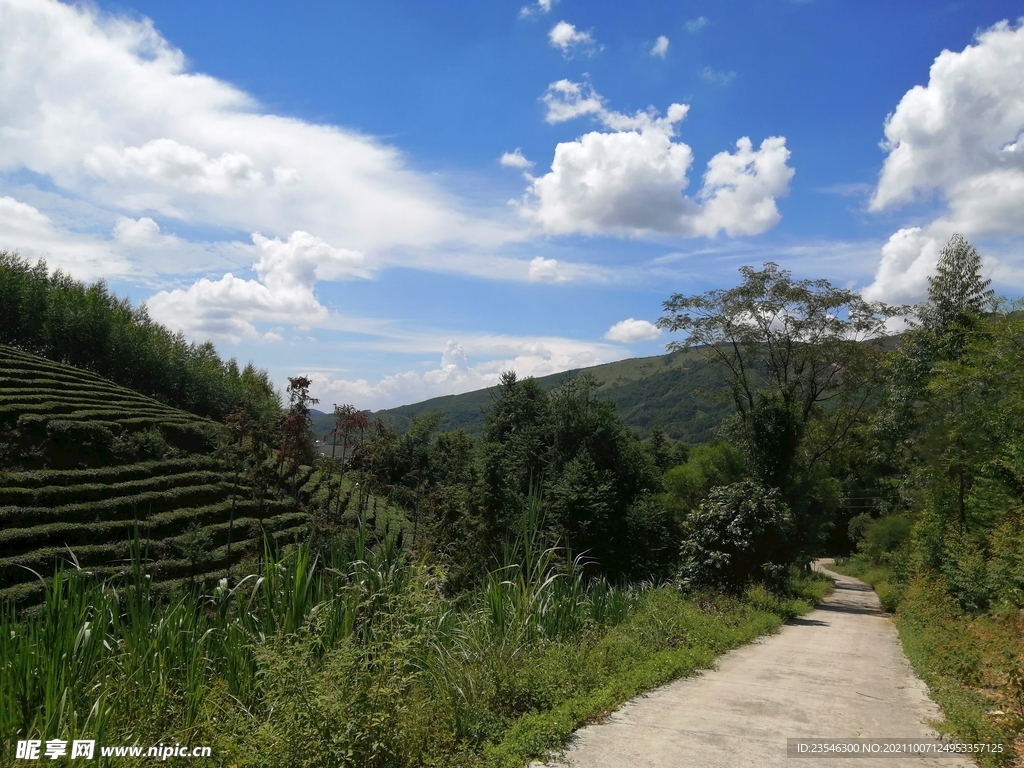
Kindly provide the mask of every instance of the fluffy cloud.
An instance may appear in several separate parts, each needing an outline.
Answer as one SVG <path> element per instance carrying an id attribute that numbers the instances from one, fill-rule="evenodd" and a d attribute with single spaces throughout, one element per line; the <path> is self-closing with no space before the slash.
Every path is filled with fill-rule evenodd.
<path id="1" fill-rule="evenodd" d="M 253 242 L 260 259 L 252 266 L 258 276 L 256 280 L 241 279 L 228 272 L 218 281 L 201 279 L 188 288 L 159 292 L 147 304 L 154 318 L 193 337 L 210 337 L 235 341 L 247 338 L 271 340 L 280 336 L 261 333 L 254 323 L 277 323 L 310 327 L 327 325 L 329 318 L 328 310 L 315 298 L 314 287 L 318 280 L 335 280 L 347 277 L 369 277 L 369 271 L 363 253 L 333 247 L 321 239 L 298 230 L 285 241 L 254 235 Z"/>
<path id="2" fill-rule="evenodd" d="M 674 140 L 678 124 L 686 117 L 688 105 L 671 104 L 663 118 L 652 110 L 629 115 L 608 110 L 602 97 L 588 85 L 564 80 L 552 84 L 541 99 L 547 108 L 546 120 L 553 124 L 588 115 L 600 121 L 609 131 L 595 131 L 556 146 L 550 173 L 532 178 L 520 210 L 552 233 L 619 233 L 660 232 L 691 236 L 714 236 L 723 231 L 731 236 L 756 234 L 773 227 L 780 218 L 775 199 L 786 194 L 793 171 L 787 164 L 789 156 L 784 137 L 769 137 L 755 150 L 748 137 L 738 140 L 735 153 L 721 152 L 709 161 L 701 189 L 692 200 L 681 193 L 689 185 L 688 172 L 694 158 L 688 145 Z"/>
<path id="3" fill-rule="evenodd" d="M 919 298 L 923 288 L 927 287 L 927 279 L 934 271 L 941 245 L 938 239 L 925 233 L 920 226 L 898 230 L 882 248 L 882 258 L 876 273 L 874 284 L 864 291 L 865 298 L 872 300 L 887 300 L 891 302 L 910 302 Z"/>
<path id="4" fill-rule="evenodd" d="M 731 236 L 757 234 L 773 227 L 781 218 L 774 199 L 786 194 L 794 171 L 786 165 L 789 155 L 783 137 L 771 137 L 763 141 L 756 151 L 748 137 L 737 140 L 735 153 L 721 152 L 710 159 L 698 197 L 702 204 L 697 231 L 702 234 L 715 234 L 721 229 Z"/>
<path id="5" fill-rule="evenodd" d="M 540 99 L 546 108 L 545 121 L 552 125 L 587 115 L 612 115 L 604 106 L 604 99 L 588 84 L 583 84 L 564 79 L 551 84 Z"/>
<path id="6" fill-rule="evenodd" d="M 1023 231 L 1024 221 L 1019 204 L 1024 186 L 1024 61 L 1024 24 L 1014 28 L 1003 22 L 979 35 L 976 42 L 961 52 L 943 51 L 931 66 L 928 86 L 916 86 L 906 93 L 886 121 L 884 148 L 889 152 L 869 207 L 876 210 L 938 192 L 949 204 L 953 222 L 986 232 Z M 1005 216 L 1013 210 L 1017 215 Z"/>
<path id="7" fill-rule="evenodd" d="M 705 27 L 710 23 L 708 18 L 702 15 L 685 23 L 685 26 L 688 32 L 692 33 L 696 32 Z"/>
<path id="8" fill-rule="evenodd" d="M 613 341 L 624 343 L 634 343 L 640 341 L 648 341 L 658 338 L 662 331 L 655 325 L 648 321 L 635 319 L 631 317 L 615 324 L 604 334 L 604 338 Z"/>
<path id="9" fill-rule="evenodd" d="M 311 390 L 323 403 L 350 402 L 361 408 L 381 409 L 416 402 L 432 397 L 471 391 L 495 385 L 504 371 L 514 371 L 520 376 L 543 376 L 620 359 L 624 356 L 621 348 L 600 344 L 590 344 L 564 339 L 509 339 L 479 338 L 465 344 L 450 338 L 443 348 L 439 367 L 424 372 L 412 370 L 383 377 L 379 381 L 334 379 L 322 371 L 309 374 L 313 383 Z M 471 364 L 470 356 L 493 355 L 480 363 Z"/>
<path id="10" fill-rule="evenodd" d="M 550 11 L 557 0 L 537 0 L 534 4 L 521 7 L 519 14 L 520 18 L 527 18 L 534 15 L 545 14 Z"/>
<path id="11" fill-rule="evenodd" d="M 666 36 L 663 35 L 658 37 L 655 43 L 652 47 L 649 52 L 652 57 L 665 58 L 669 47 L 670 41 Z"/>
<path id="12" fill-rule="evenodd" d="M 266 232 L 281 236 L 301 230 L 358 250 L 379 252 L 396 247 L 435 248 L 454 243 L 486 247 L 519 236 L 501 226 L 463 212 L 461 203 L 443 190 L 427 175 L 409 170 L 397 149 L 355 131 L 270 114 L 245 92 L 212 77 L 190 71 L 183 55 L 159 35 L 150 21 L 109 15 L 90 4 L 70 4 L 49 0 L 0 0 L 0 171 L 26 170 L 48 177 L 65 196 L 134 217 L 161 215 L 222 232 Z M 10 239 L 18 230 L 8 228 L 0 236 Z"/>
<path id="13" fill-rule="evenodd" d="M 1024 23 L 1015 27 L 1003 21 L 978 35 L 975 42 L 960 52 L 944 51 L 933 61 L 927 86 L 915 86 L 903 96 L 893 113 L 886 118 L 884 148 L 889 152 L 868 207 L 876 212 L 914 201 L 935 201 L 941 210 L 931 224 L 897 231 L 885 247 L 874 282 L 865 292 L 869 297 L 905 300 L 921 298 L 939 251 L 952 232 L 959 231 L 976 238 L 1024 235 L 1024 76 Z"/>
<path id="14" fill-rule="evenodd" d="M 529 160 L 524 156 L 519 148 L 511 152 L 503 153 L 498 162 L 503 166 L 524 169 L 534 166 L 533 162 Z"/>
<path id="15" fill-rule="evenodd" d="M 217 195 L 228 195 L 264 186 L 264 177 L 250 156 L 239 152 L 225 152 L 213 159 L 203 152 L 170 139 L 158 139 L 147 143 L 140 147 L 117 148 L 107 145 L 99 146 L 84 157 L 84 166 L 95 176 L 106 179 L 123 179 L 134 178 L 187 191 Z"/>
<path id="16" fill-rule="evenodd" d="M 559 49 L 565 57 L 570 58 L 578 51 L 590 55 L 596 52 L 599 48 L 591 34 L 577 29 L 574 25 L 565 21 L 559 21 L 549 32 L 549 41 L 551 46 Z"/>
<path id="17" fill-rule="evenodd" d="M 555 259 L 551 259 L 538 256 L 530 262 L 528 270 L 528 280 L 538 282 L 564 282 L 569 279 L 568 275 L 560 268 L 559 262 Z"/>

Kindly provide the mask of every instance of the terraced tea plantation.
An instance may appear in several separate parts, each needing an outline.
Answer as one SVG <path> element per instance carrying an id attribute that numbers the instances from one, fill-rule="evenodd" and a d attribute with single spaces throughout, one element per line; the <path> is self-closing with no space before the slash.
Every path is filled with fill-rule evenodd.
<path id="1" fill-rule="evenodd" d="M 127 571 L 136 534 L 154 581 L 164 583 L 220 575 L 231 565 L 262 550 L 263 532 L 282 543 L 307 537 L 310 517 L 294 499 L 264 498 L 243 484 L 236 486 L 232 469 L 215 454 L 219 426 L 114 384 L 94 374 L 0 345 L 0 596 L 21 603 L 35 602 L 43 588 L 38 576 L 51 576 L 58 561 L 75 563 L 101 577 Z M 316 491 L 309 467 L 303 467 L 292 484 L 304 496 Z"/>

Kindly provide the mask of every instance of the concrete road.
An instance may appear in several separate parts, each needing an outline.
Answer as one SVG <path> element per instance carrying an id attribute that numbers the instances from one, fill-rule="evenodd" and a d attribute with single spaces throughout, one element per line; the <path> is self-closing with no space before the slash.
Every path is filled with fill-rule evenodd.
<path id="1" fill-rule="evenodd" d="M 891 768 L 938 766 L 949 768 L 974 765 L 963 757 L 817 758 L 787 757 L 787 738 L 936 738 L 927 721 L 941 718 L 923 683 L 914 674 L 903 653 L 892 620 L 882 613 L 875 593 L 859 580 L 825 571 L 836 580 L 836 590 L 812 612 L 790 622 L 779 632 L 724 655 L 714 670 L 670 684 L 627 703 L 604 722 L 582 728 L 560 762 L 547 765 L 570 765 L 579 768 L 709 768 L 745 766 L 786 766 L 796 768 L 885 766 Z"/>

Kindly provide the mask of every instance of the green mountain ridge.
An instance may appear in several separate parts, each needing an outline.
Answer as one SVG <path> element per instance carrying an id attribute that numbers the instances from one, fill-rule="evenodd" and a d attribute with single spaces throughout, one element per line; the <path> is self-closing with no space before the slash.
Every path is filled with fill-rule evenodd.
<path id="1" fill-rule="evenodd" d="M 645 438 L 655 426 L 660 427 L 671 439 L 693 444 L 706 442 L 714 438 L 717 428 L 732 407 L 715 395 L 725 383 L 725 375 L 721 368 L 707 362 L 697 350 L 654 356 L 628 359 L 536 378 L 545 389 L 552 389 L 567 378 L 589 373 L 596 379 L 598 397 L 614 402 L 625 424 L 637 430 Z M 369 413 L 370 417 L 383 419 L 402 434 L 416 417 L 429 412 L 439 412 L 443 417 L 438 429 L 442 431 L 462 430 L 474 436 L 481 434 L 486 413 L 492 403 L 497 387 L 493 387 L 460 394 L 436 397 L 420 402 Z M 329 413 L 313 413 L 316 434 L 324 439 L 334 421 Z"/>

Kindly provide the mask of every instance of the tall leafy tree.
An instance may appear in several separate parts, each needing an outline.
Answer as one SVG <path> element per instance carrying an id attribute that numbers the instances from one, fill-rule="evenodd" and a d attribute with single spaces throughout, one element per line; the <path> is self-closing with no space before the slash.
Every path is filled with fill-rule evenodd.
<path id="1" fill-rule="evenodd" d="M 545 477 L 548 450 L 551 444 L 550 425 L 550 396 L 533 378 L 519 379 L 513 370 L 502 374 L 494 395 L 494 400 L 485 420 L 481 446 L 481 504 L 486 534 L 490 546 L 497 551 L 508 533 L 517 526 L 519 513 L 532 490 L 539 491 Z"/>
<path id="2" fill-rule="evenodd" d="M 978 426 L 975 403 L 986 394 L 972 389 L 970 371 L 989 331 L 984 319 L 995 307 L 994 293 L 990 287 L 991 281 L 983 277 L 980 253 L 960 234 L 954 234 L 940 253 L 935 274 L 929 278 L 928 299 L 914 309 L 918 318 L 892 362 L 892 384 L 885 414 L 896 435 L 905 441 L 909 452 L 905 460 L 919 468 L 930 467 L 949 489 L 961 528 L 967 525 L 967 498 L 980 469 L 975 450 L 978 441 L 972 438 Z"/>
<path id="3" fill-rule="evenodd" d="M 796 524 L 791 544 L 794 560 L 807 560 L 821 545 L 830 529 L 839 523 L 839 488 L 829 465 L 830 459 L 865 420 L 886 379 L 881 374 L 887 320 L 903 310 L 867 300 L 851 290 L 836 287 L 825 280 L 794 280 L 790 272 L 769 261 L 760 269 L 741 267 L 741 284 L 696 295 L 674 294 L 666 303 L 658 326 L 686 336 L 668 345 L 670 350 L 697 349 L 725 370 L 736 414 L 723 431 L 745 453 L 748 471 L 767 487 L 776 488 L 792 510 Z"/>
<path id="4" fill-rule="evenodd" d="M 283 479 L 287 460 L 295 465 L 312 462 L 315 452 L 310 416 L 310 407 L 318 403 L 318 399 L 312 397 L 309 393 L 311 382 L 306 376 L 290 377 L 287 389 L 288 401 L 288 409 L 281 422 L 282 439 L 278 454 L 278 470 Z"/>
<path id="5" fill-rule="evenodd" d="M 900 311 L 880 303 L 866 301 L 849 289 L 837 288 L 825 280 L 794 280 L 790 272 L 769 261 L 760 269 L 741 267 L 742 282 L 734 288 L 714 290 L 698 295 L 675 294 L 663 304 L 665 313 L 657 324 L 666 330 L 685 334 L 685 339 L 668 344 L 670 351 L 697 348 L 728 371 L 730 388 L 749 458 L 764 482 L 787 492 L 796 459 L 801 452 L 803 468 L 811 468 L 827 456 L 862 418 L 873 395 L 882 383 L 878 367 L 887 333 L 885 321 Z"/>
<path id="6" fill-rule="evenodd" d="M 943 335 L 943 352 L 951 357 L 962 352 L 965 341 L 964 335 L 977 325 L 978 320 L 994 306 L 994 291 L 990 288 L 991 280 L 983 278 L 981 258 L 976 248 L 966 241 L 962 234 L 955 233 L 941 251 L 934 276 L 929 277 L 928 301 L 919 307 L 919 316 L 924 329 Z"/>

